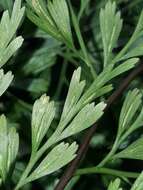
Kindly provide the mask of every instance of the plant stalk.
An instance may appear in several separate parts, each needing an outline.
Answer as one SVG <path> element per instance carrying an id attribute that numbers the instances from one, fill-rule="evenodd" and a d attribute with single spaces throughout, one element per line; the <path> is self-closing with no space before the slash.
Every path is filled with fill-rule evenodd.
<path id="1" fill-rule="evenodd" d="M 55 188 L 55 190 L 64 190 L 64 189 L 73 176 L 80 163 L 86 154 L 89 146 L 90 141 L 94 135 L 95 132 L 98 126 L 96 122 L 92 127 L 88 129 L 82 142 L 77 153 L 77 156 L 69 165 Z M 109 97 L 107 101 L 107 105 L 105 111 L 107 111 L 114 102 L 119 98 L 129 85 L 139 74 L 143 73 L 143 64 L 141 64 L 135 68 L 121 83 L 121 84 L 115 92 Z"/>
<path id="2" fill-rule="evenodd" d="M 88 168 L 78 169 L 76 173 L 75 174 L 76 176 L 91 174 L 106 174 L 119 177 L 133 178 L 137 178 L 139 175 L 139 173 L 129 172 L 122 171 L 113 169 L 105 168 L 94 167 L 90 167 Z"/>

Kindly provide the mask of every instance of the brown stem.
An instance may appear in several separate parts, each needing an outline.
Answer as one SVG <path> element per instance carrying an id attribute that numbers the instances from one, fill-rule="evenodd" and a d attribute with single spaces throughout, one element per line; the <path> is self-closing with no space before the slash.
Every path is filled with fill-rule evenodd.
<path id="1" fill-rule="evenodd" d="M 55 188 L 55 190 L 64 190 L 64 189 L 70 180 L 73 176 L 75 172 L 79 165 L 79 164 L 84 157 L 87 152 L 91 138 L 92 138 L 98 126 L 96 122 L 92 127 L 88 129 L 82 142 L 77 153 L 77 157 L 70 163 L 60 180 Z M 111 105 L 115 102 L 128 86 L 131 82 L 133 80 L 137 77 L 136 76 L 143 72 L 143 64 L 141 64 L 131 72 L 124 80 L 119 87 L 107 100 L 107 105 L 104 111 L 107 111 Z"/>

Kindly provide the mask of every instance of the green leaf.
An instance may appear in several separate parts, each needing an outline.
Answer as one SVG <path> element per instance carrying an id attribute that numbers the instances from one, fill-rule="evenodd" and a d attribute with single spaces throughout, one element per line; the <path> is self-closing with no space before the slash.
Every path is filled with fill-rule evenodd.
<path id="1" fill-rule="evenodd" d="M 81 0 L 80 10 L 78 16 L 78 20 L 81 20 L 79 19 L 83 16 L 82 15 L 84 12 L 86 8 L 90 1 L 91 0 Z"/>
<path id="2" fill-rule="evenodd" d="M 113 89 L 113 85 L 111 84 L 107 85 L 106 85 L 102 87 L 99 89 L 98 90 L 96 94 L 96 97 L 101 97 L 106 94 L 112 91 Z"/>
<path id="3" fill-rule="evenodd" d="M 19 142 L 19 137 L 14 128 L 9 128 L 7 127 L 7 123 L 6 119 L 4 115 L 3 114 L 0 118 L 0 174 L 4 182 L 10 170 L 12 165 L 13 165 L 16 158 L 18 152 Z"/>
<path id="4" fill-rule="evenodd" d="M 27 2 L 27 10 L 26 10 L 28 18 L 40 28 L 46 32 L 50 35 L 54 37 L 59 40 L 62 40 L 62 38 L 58 31 L 58 28 L 57 27 L 53 21 L 51 15 L 49 15 L 47 8 L 46 10 L 46 5 L 45 5 L 43 0 L 26 0 Z"/>
<path id="5" fill-rule="evenodd" d="M 3 180 L 4 181 L 6 177 L 7 173 L 7 149 L 8 145 L 7 130 L 7 123 L 6 119 L 4 115 L 3 114 L 0 118 L 0 174 Z"/>
<path id="6" fill-rule="evenodd" d="M 54 148 L 52 150 L 45 158 L 40 164 L 28 178 L 28 181 L 32 181 L 36 179 L 49 174 L 52 173 L 61 168 L 74 159 L 76 155 L 75 153 L 76 153 L 78 147 L 76 143 L 75 142 L 70 145 L 67 143 L 62 143 L 58 145 Z"/>
<path id="7" fill-rule="evenodd" d="M 11 57 L 21 46 L 23 42 L 23 38 L 22 37 L 18 37 L 16 38 L 9 44 L 5 50 L 4 49 L 2 53 L 1 51 L 0 60 L 0 67 L 2 67 Z"/>
<path id="8" fill-rule="evenodd" d="M 120 145 L 123 141 L 124 142 L 125 139 L 132 133 L 139 128 L 142 127 L 143 121 L 143 109 L 142 107 L 141 111 L 136 114 L 137 115 L 135 119 L 134 117 L 134 122 L 129 126 L 128 130 L 124 133 L 123 134 L 120 138 L 120 143 L 119 143 Z"/>
<path id="9" fill-rule="evenodd" d="M 73 46 L 72 35 L 70 23 L 69 13 L 67 4 L 65 0 L 60 0 L 48 1 L 47 9 L 46 10 L 46 5 L 44 1 L 42 0 L 27 0 L 28 7 L 27 10 L 27 14 L 28 18 L 43 30 L 47 32 L 48 34 L 61 41 L 69 45 L 70 47 Z"/>
<path id="10" fill-rule="evenodd" d="M 56 40 L 47 35 L 47 38 L 45 42 L 40 49 L 36 49 L 33 53 L 31 58 L 25 63 L 22 69 L 26 74 L 38 74 L 45 70 L 45 69 L 49 68 L 55 64 L 56 62 L 56 56 L 60 49 L 60 43 Z M 23 58 L 23 55 L 20 60 L 23 61 L 25 54 Z"/>
<path id="11" fill-rule="evenodd" d="M 73 42 L 72 41 L 72 34 L 71 32 L 70 21 L 68 7 L 66 1 L 67 0 L 55 0 L 51 1 L 48 1 L 48 9 L 52 17 L 58 28 L 61 33 L 61 34 L 65 40 L 66 41 L 72 46 Z"/>
<path id="12" fill-rule="evenodd" d="M 15 31 L 19 26 L 23 18 L 25 10 L 25 7 L 22 7 L 21 9 L 21 4 L 22 4 L 21 0 L 15 0 L 13 7 L 11 18 L 11 22 L 14 28 L 12 29 L 13 31 L 13 36 L 15 33 Z"/>
<path id="13" fill-rule="evenodd" d="M 138 111 L 142 101 L 141 99 L 142 95 L 140 93 L 138 89 L 134 89 L 134 90 L 129 92 L 128 95 L 127 95 L 122 108 L 119 120 L 119 123 L 118 134 L 122 134 L 125 131 L 133 124 L 133 120 L 137 112 Z"/>
<path id="14" fill-rule="evenodd" d="M 4 72 L 1 68 L 0 73 L 0 96 L 3 94 L 8 87 L 12 81 L 13 80 L 13 76 L 11 72 L 7 72 L 5 75 Z"/>
<path id="15" fill-rule="evenodd" d="M 138 89 L 134 89 L 134 90 L 128 92 L 128 94 L 127 94 L 124 102 L 122 108 L 120 115 L 117 134 L 113 145 L 110 151 L 100 164 L 97 166 L 101 166 L 100 167 L 104 165 L 108 162 L 114 159 L 119 158 L 123 158 L 121 157 L 127 156 L 127 158 L 131 158 L 134 154 L 136 157 L 141 153 L 141 148 L 138 146 L 135 147 L 131 145 L 124 150 L 116 154 L 115 154 L 117 151 L 119 147 L 131 133 L 137 129 L 142 126 L 143 120 L 143 106 L 141 109 L 142 101 L 142 96 L 139 90 Z M 134 149 L 136 152 L 134 153 Z"/>
<path id="16" fill-rule="evenodd" d="M 83 89 L 86 83 L 83 81 L 80 82 L 81 69 L 79 67 L 74 73 L 72 78 L 67 97 L 61 118 L 57 127 L 55 130 L 42 147 L 38 148 L 40 144 L 47 132 L 54 118 L 55 114 L 55 109 L 54 102 L 50 102 L 48 96 L 44 95 L 34 103 L 32 115 L 32 156 L 36 156 L 36 162 L 44 153 L 44 152 L 48 150 L 57 143 L 64 139 L 81 131 L 89 127 L 99 119 L 103 115 L 103 111 L 106 105 L 102 102 L 95 106 L 94 103 L 89 104 L 85 104 L 79 100 L 83 92 Z M 34 172 L 27 178 L 26 183 L 33 180 L 53 172 L 57 170 L 72 160 L 75 156 L 75 151 L 77 150 L 77 146 L 74 142 L 72 145 L 64 144 L 64 142 L 51 149 L 51 151 L 44 159 Z M 25 182 L 22 182 L 23 185 Z"/>
<path id="17" fill-rule="evenodd" d="M 134 67 L 136 63 L 137 63 L 139 59 L 138 58 L 134 58 L 132 59 L 131 59 L 114 68 L 113 69 L 114 65 L 112 64 L 107 65 L 103 70 L 96 78 L 85 93 L 82 98 L 85 99 L 86 102 L 91 101 L 93 99 L 99 97 L 102 93 L 104 96 L 104 89 L 106 94 L 105 86 L 104 85 L 112 79 L 129 70 Z M 112 88 L 110 84 L 110 88 L 112 91 Z M 103 92 L 102 90 L 103 87 Z M 107 91 L 108 93 L 108 90 Z"/>
<path id="18" fill-rule="evenodd" d="M 76 105 L 80 98 L 83 92 L 85 85 L 85 81 L 80 81 L 81 73 L 81 69 L 80 67 L 75 71 L 74 71 L 70 84 L 67 96 L 63 110 L 62 117 L 61 115 L 61 120 L 64 120 L 67 116 L 67 112 L 68 114 L 73 107 L 74 109 L 75 104 Z"/>
<path id="19" fill-rule="evenodd" d="M 143 188 L 143 171 L 136 180 L 131 189 L 132 190 L 142 190 Z"/>
<path id="20" fill-rule="evenodd" d="M 131 42 L 133 42 L 129 44 L 132 44 L 143 35 L 143 24 L 142 26 L 143 20 L 143 11 L 142 11 L 139 18 L 136 28 L 131 38 Z"/>
<path id="21" fill-rule="evenodd" d="M 21 8 L 21 0 L 15 0 L 15 1 L 12 12 L 11 18 L 10 19 L 8 11 L 5 11 L 3 14 L 0 24 L 0 39 L 1 37 L 0 44 L 0 67 L 4 65 L 17 50 L 22 44 L 23 40 L 23 38 L 22 37 L 18 37 L 13 39 L 14 36 L 23 17 L 25 8 Z"/>
<path id="22" fill-rule="evenodd" d="M 128 136 L 136 130 L 141 127 L 142 127 L 143 121 L 143 114 L 142 99 L 142 95 L 138 89 L 133 89 L 135 90 L 129 91 L 123 104 L 122 109 L 120 114 L 119 123 L 118 132 L 117 134 L 118 146 L 121 145 Z"/>
<path id="23" fill-rule="evenodd" d="M 44 95 L 39 99 L 35 101 L 37 102 L 34 103 L 32 115 L 32 147 L 33 151 L 37 150 L 43 138 L 46 134 L 50 126 L 52 121 L 53 121 L 55 114 L 55 109 L 54 102 L 50 101 L 48 96 Z"/>
<path id="24" fill-rule="evenodd" d="M 129 133 L 130 132 L 131 133 L 132 132 L 140 127 L 142 127 L 143 121 L 143 107 L 141 111 L 139 112 L 141 113 L 138 113 L 137 117 L 133 123 L 130 127 Z"/>
<path id="25" fill-rule="evenodd" d="M 108 82 L 115 77 L 116 77 L 125 72 L 133 68 L 138 61 L 140 59 L 136 58 L 134 58 L 126 61 L 118 66 L 114 68 L 112 67 L 115 65 L 111 64 L 110 64 L 103 69 L 103 70 L 96 78 L 85 93 L 84 94 L 82 98 L 86 103 L 91 101 L 96 98 L 102 95 L 103 95 L 113 89 L 111 85 L 107 87 L 106 83 Z M 105 88 L 106 87 L 108 88 Z"/>
<path id="26" fill-rule="evenodd" d="M 76 134 L 84 130 L 92 125 L 102 116 L 104 112 L 103 111 L 105 108 L 106 104 L 102 102 L 100 103 L 95 106 L 94 103 L 88 104 L 79 112 L 68 127 L 62 132 L 61 139 L 63 139 L 75 134 Z"/>
<path id="27" fill-rule="evenodd" d="M 121 74 L 135 67 L 135 65 L 139 62 L 139 58 L 131 58 L 133 59 L 128 59 L 128 60 L 120 64 L 119 66 L 115 67 L 115 70 L 114 68 L 110 75 L 111 79 L 112 79 Z"/>
<path id="28" fill-rule="evenodd" d="M 84 102 L 84 97 L 87 101 L 87 99 L 83 93 L 83 97 L 82 94 L 84 89 L 85 83 L 85 81 L 80 81 L 81 69 L 82 68 L 78 68 L 74 73 L 71 80 L 68 93 L 63 110 L 63 111 L 58 128 L 59 129 L 61 130 L 65 128 L 65 134 L 62 135 L 62 138 L 68 134 L 72 135 L 81 131 L 87 128 L 97 121 L 101 116 L 103 113 L 103 109 L 105 108 L 105 104 L 103 103 L 100 104 L 96 106 L 93 105 L 95 104 L 87 104 L 90 102 Z M 108 91 L 111 90 L 111 85 L 104 87 L 102 92 L 100 91 L 99 93 L 103 93 Z M 66 128 L 66 127 L 68 123 L 70 122 L 72 123 Z M 75 123 L 79 123 L 79 125 L 77 128 Z M 87 117 L 87 113 L 89 112 L 88 118 Z M 83 122 L 80 126 L 81 121 L 83 121 Z M 77 115 L 74 119 L 74 117 L 77 113 Z M 85 116 L 87 119 L 88 120 L 85 120 Z M 79 119 L 82 117 L 84 119 Z M 75 132 L 72 132 L 72 130 L 74 131 L 75 129 Z M 96 91 L 96 89 L 93 90 Z M 74 121 L 72 122 L 71 122 L 72 120 Z M 70 130 L 71 132 L 71 133 L 69 132 Z"/>
<path id="29" fill-rule="evenodd" d="M 139 128 L 142 127 L 143 121 L 143 107 L 140 112 L 138 111 L 137 115 L 136 113 L 136 118 L 134 118 L 134 122 L 130 125 L 127 131 L 122 135 L 120 139 L 120 143 L 121 143 L 132 133 Z"/>
<path id="30" fill-rule="evenodd" d="M 113 157 L 116 158 L 123 158 L 132 159 L 143 160 L 143 139 L 142 137 L 140 138 L 134 142 L 132 144 L 122 151 L 118 153 Z"/>
<path id="31" fill-rule="evenodd" d="M 120 51 L 112 62 L 115 63 L 124 59 L 129 58 L 136 56 L 139 56 L 143 55 L 142 53 L 141 55 L 141 48 L 142 50 L 141 46 L 137 46 L 132 49 L 132 47 L 136 41 L 137 43 L 138 39 L 140 42 L 140 37 L 143 36 L 143 24 L 142 26 L 143 20 L 143 11 L 142 11 L 140 16 L 136 27 L 134 32 L 128 42 L 122 50 Z"/>
<path id="32" fill-rule="evenodd" d="M 108 65 L 97 77 L 89 87 L 86 91 L 82 97 L 82 100 L 85 104 L 90 102 L 94 99 L 98 97 L 99 97 L 100 94 L 104 94 L 102 92 L 102 87 L 104 90 L 104 86 L 110 79 L 110 75 L 113 68 L 113 66 L 112 65 Z"/>
<path id="33" fill-rule="evenodd" d="M 100 24 L 102 37 L 104 52 L 104 66 L 105 66 L 110 63 L 112 56 L 112 51 L 114 47 L 115 47 L 121 31 L 122 27 L 122 20 L 119 12 L 116 13 L 116 6 L 115 2 L 111 3 L 109 0 L 105 7 L 105 9 L 101 9 L 100 14 Z"/>
<path id="34" fill-rule="evenodd" d="M 113 70 L 113 65 L 108 65 L 104 70 L 95 80 L 88 89 L 84 93 L 85 81 L 80 81 L 81 73 L 81 68 L 78 68 L 73 74 L 70 85 L 66 101 L 64 106 L 62 115 L 60 120 L 55 130 L 45 143 L 39 148 L 40 143 L 41 143 L 43 138 L 46 134 L 47 130 L 48 130 L 55 115 L 55 110 L 54 103 L 49 101 L 49 98 L 44 95 L 40 99 L 36 101 L 33 108 L 32 121 L 32 149 L 33 151 L 31 155 L 35 157 L 34 164 L 32 160 L 28 163 L 33 165 L 42 157 L 44 153 L 50 149 L 57 143 L 66 138 L 72 135 L 74 135 L 89 127 L 97 121 L 103 114 L 106 105 L 102 102 L 95 106 L 94 103 L 90 103 L 93 99 L 107 92 L 112 89 L 111 85 L 105 85 L 108 81 L 110 79 L 110 75 Z M 26 183 L 55 171 L 62 166 L 55 161 L 55 166 L 51 165 L 51 168 L 46 165 L 53 159 L 48 156 L 44 159 L 33 173 L 29 175 L 30 171 L 27 175 L 27 178 L 23 180 L 23 179 L 19 182 L 18 187 L 19 187 Z M 52 151 L 52 157 L 57 156 L 55 149 L 57 148 L 52 148 L 51 153 Z M 63 162 L 63 158 L 68 157 L 64 154 L 63 157 L 61 156 Z M 47 114 L 47 107 L 51 107 L 49 110 Z M 69 158 L 66 163 L 62 164 L 64 165 L 70 161 Z"/>
<path id="35" fill-rule="evenodd" d="M 38 95 L 39 93 L 41 96 L 41 93 L 47 92 L 46 91 L 48 87 L 48 85 L 47 80 L 46 80 L 42 78 L 34 78 L 36 79 L 32 78 L 30 81 L 30 82 L 27 88 L 28 91 L 34 93 Z"/>
<path id="36" fill-rule="evenodd" d="M 142 56 L 143 54 L 143 48 L 142 43 L 141 45 L 134 47 L 125 54 L 120 60 L 128 59 L 133 57 Z"/>
<path id="37" fill-rule="evenodd" d="M 108 190 L 122 190 L 122 188 L 120 188 L 120 182 L 121 182 L 119 178 L 118 177 L 115 181 L 111 182 L 108 188 Z"/>
<path id="38" fill-rule="evenodd" d="M 10 128 L 8 132 L 8 153 L 7 164 L 7 168 L 10 169 L 11 165 L 12 164 L 14 163 L 17 156 L 18 151 L 19 147 L 19 137 L 18 133 L 17 133 L 15 128 L 13 127 L 14 128 Z"/>

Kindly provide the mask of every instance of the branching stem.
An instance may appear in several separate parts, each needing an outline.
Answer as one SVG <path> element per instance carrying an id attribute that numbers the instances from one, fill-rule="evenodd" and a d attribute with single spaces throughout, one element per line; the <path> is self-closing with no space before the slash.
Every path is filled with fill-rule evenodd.
<path id="1" fill-rule="evenodd" d="M 89 128 L 82 142 L 78 151 L 77 156 L 70 164 L 67 168 L 60 180 L 56 187 L 55 186 L 55 190 L 64 190 L 64 189 L 74 174 L 80 163 L 82 159 L 83 159 L 87 152 L 91 138 L 92 138 L 98 126 L 97 124 L 94 124 L 93 127 Z M 128 86 L 137 76 L 143 72 L 143 65 L 141 64 L 131 72 L 121 83 L 121 84 L 117 90 L 108 98 L 107 102 L 107 106 L 105 111 L 107 111 L 112 104 L 121 96 L 124 91 Z"/>
<path id="2" fill-rule="evenodd" d="M 113 169 L 105 168 L 94 167 L 90 167 L 88 168 L 78 169 L 76 173 L 74 174 L 76 175 L 80 175 L 95 174 L 106 174 L 119 177 L 135 178 L 137 178 L 139 175 L 139 173 L 129 172 L 122 171 Z"/>

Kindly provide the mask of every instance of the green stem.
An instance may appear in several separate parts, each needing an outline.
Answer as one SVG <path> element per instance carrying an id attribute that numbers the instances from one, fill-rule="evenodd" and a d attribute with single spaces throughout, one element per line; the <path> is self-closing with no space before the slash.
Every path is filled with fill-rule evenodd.
<path id="1" fill-rule="evenodd" d="M 28 164 L 21 177 L 17 185 L 14 190 L 19 190 L 21 187 L 27 183 L 27 178 L 33 167 L 39 159 L 43 154 L 52 144 L 56 143 L 55 140 L 55 136 L 57 135 L 58 131 L 55 131 L 55 132 L 47 142 L 35 153 L 36 152 L 32 152 L 31 157 Z M 58 143 L 58 140 L 57 141 Z"/>
<path id="2" fill-rule="evenodd" d="M 129 172 L 122 171 L 113 169 L 106 168 L 90 167 L 88 168 L 78 169 L 75 175 L 79 175 L 94 174 L 106 174 L 119 177 L 135 178 L 137 178 L 139 175 L 139 173 Z"/>
<path id="3" fill-rule="evenodd" d="M 79 22 L 81 18 L 83 15 L 83 14 L 87 7 L 90 1 L 91 0 L 85 1 L 85 2 L 82 7 L 82 2 L 80 8 L 78 15 L 78 20 Z"/>
<path id="4" fill-rule="evenodd" d="M 33 167 L 35 163 L 34 160 L 35 162 L 34 158 L 34 154 L 31 155 L 31 156 L 28 164 L 21 177 L 19 181 L 14 190 L 18 190 L 19 189 L 24 185 L 25 185 L 25 180 L 27 177 L 29 173 Z"/>
<path id="5" fill-rule="evenodd" d="M 131 46 L 135 41 L 137 39 L 136 36 L 138 29 L 137 31 L 138 26 L 137 24 L 136 28 L 131 37 L 125 46 L 117 55 L 117 57 L 116 55 L 112 62 L 112 64 L 114 64 L 119 61 L 121 61 L 119 60 L 123 57 L 121 56 L 124 56 L 125 53 L 126 55 L 126 53 Z"/>
<path id="6" fill-rule="evenodd" d="M 61 52 L 57 53 L 68 61 L 72 63 L 75 67 L 78 67 L 79 66 L 79 62 L 74 59 L 78 57 L 74 55 L 76 54 L 68 53 L 67 52 L 65 53 Z"/>
<path id="7" fill-rule="evenodd" d="M 125 46 L 117 55 L 117 57 L 116 55 L 112 62 L 112 64 L 113 64 L 119 61 L 122 57 L 127 51 L 132 44 L 133 42 L 132 43 L 133 35 L 129 41 Z"/>
<path id="8" fill-rule="evenodd" d="M 33 167 L 39 159 L 45 152 L 46 150 L 54 144 L 55 144 L 61 140 L 64 140 L 60 138 L 61 130 L 66 126 L 73 116 L 74 115 L 78 112 L 80 108 L 80 104 L 79 103 L 75 109 L 73 109 L 73 111 L 66 120 L 67 121 L 63 121 L 59 122 L 59 124 L 56 130 L 46 143 L 35 153 L 32 154 L 29 162 L 20 179 L 16 187 L 15 186 L 15 190 L 17 190 L 27 183 L 27 178 Z"/>
<path id="9" fill-rule="evenodd" d="M 111 150 L 103 160 L 99 163 L 97 167 L 102 167 L 111 160 L 113 155 L 114 155 L 118 147 L 118 137 L 117 137 Z"/>
<path id="10" fill-rule="evenodd" d="M 83 56 L 81 56 L 81 58 L 89 67 L 91 71 L 91 73 L 93 77 L 94 80 L 97 76 L 97 74 L 94 68 L 90 59 L 90 57 L 86 47 L 85 43 L 83 39 L 79 25 L 79 20 L 78 22 L 77 16 L 76 16 L 72 6 L 70 2 L 69 1 L 69 6 L 71 11 L 71 15 L 73 23 L 73 24 L 77 38 L 82 52 Z M 74 50 L 75 54 L 77 50 L 75 48 Z M 79 52 L 78 55 L 79 57 Z"/>
<path id="11" fill-rule="evenodd" d="M 67 68 L 67 60 L 65 60 L 62 66 L 61 73 L 60 74 L 58 86 L 55 94 L 54 97 L 56 100 L 58 99 L 61 93 L 62 89 L 65 79 L 65 75 Z"/>

